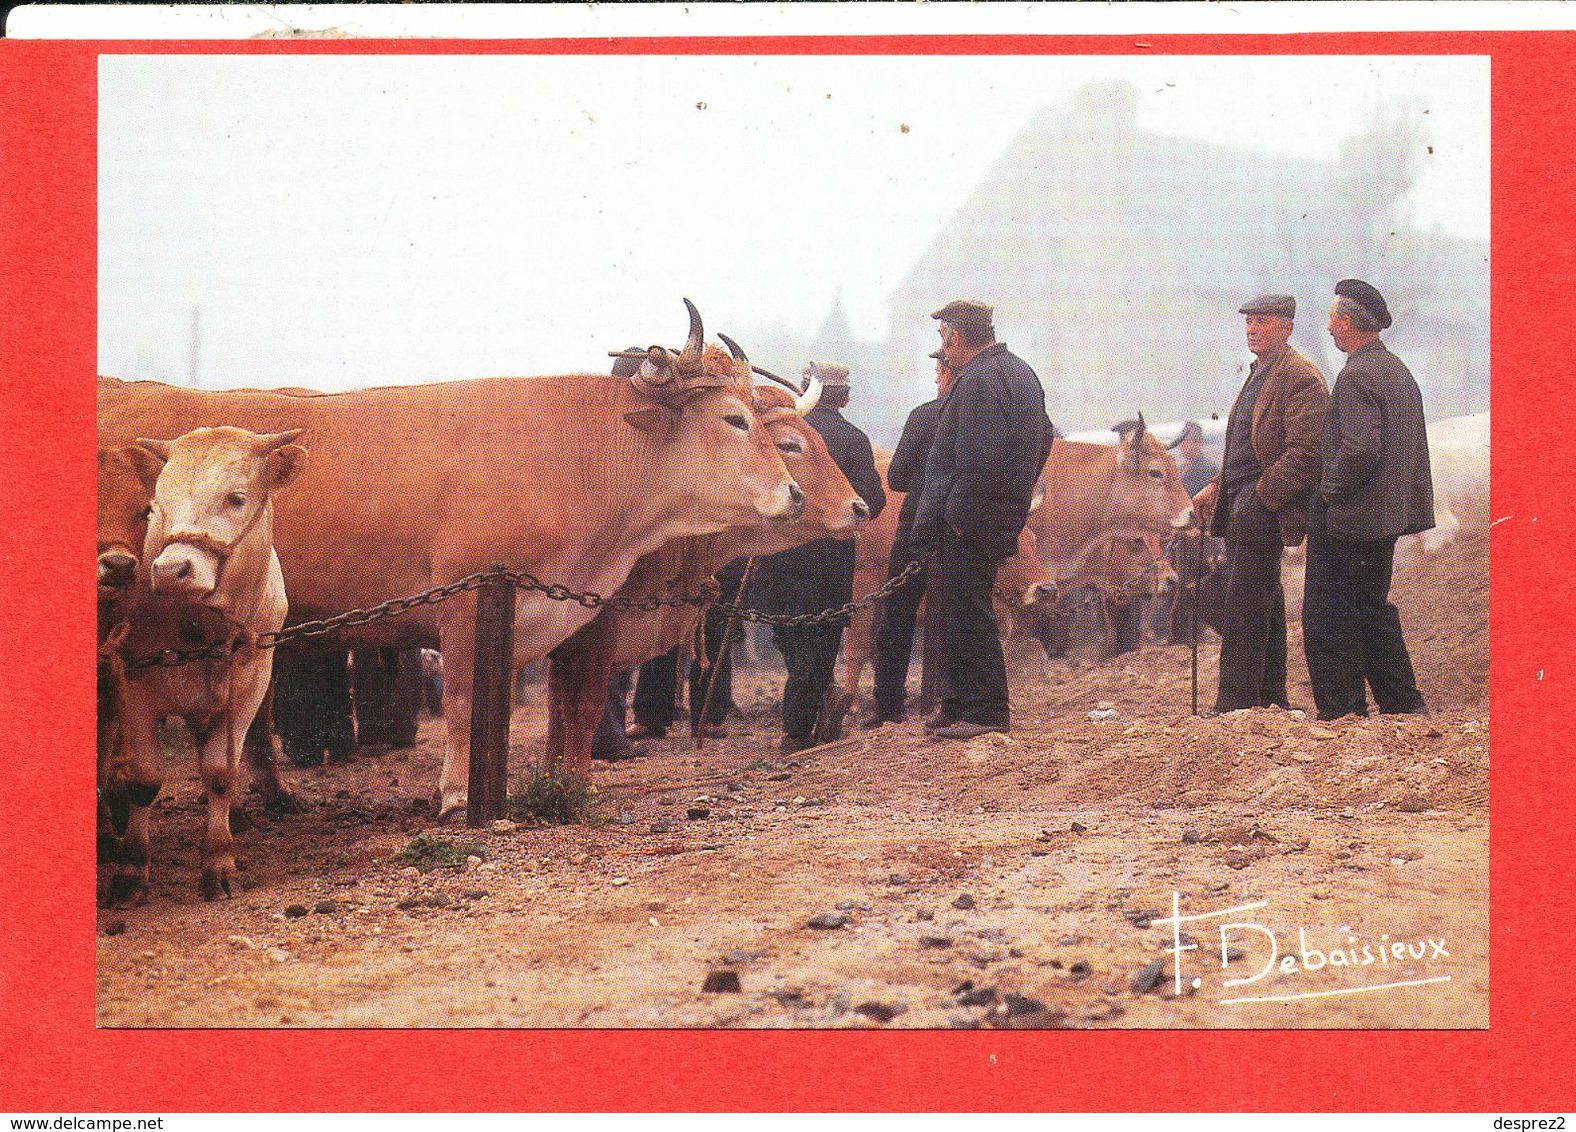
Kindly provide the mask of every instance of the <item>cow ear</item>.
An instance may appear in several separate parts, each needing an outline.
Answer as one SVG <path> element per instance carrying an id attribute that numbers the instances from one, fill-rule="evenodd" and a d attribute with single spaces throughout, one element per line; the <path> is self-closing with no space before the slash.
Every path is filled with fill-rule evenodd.
<path id="1" fill-rule="evenodd" d="M 125 448 L 124 451 L 136 470 L 139 477 L 151 494 L 158 478 L 170 455 L 170 443 L 167 441 L 139 438 Z"/>
<path id="2" fill-rule="evenodd" d="M 660 405 L 652 405 L 624 413 L 624 418 L 629 425 L 639 431 L 652 433 L 665 432 L 675 425 L 679 414 L 676 410 Z"/>
<path id="3" fill-rule="evenodd" d="M 151 495 L 155 487 L 158 478 L 166 462 L 168 449 L 162 442 L 140 441 L 135 444 L 126 446 L 123 452 L 126 458 L 133 468 L 139 480 Z M 148 447 L 153 444 L 160 444 L 163 448 L 163 455 Z"/>
<path id="4" fill-rule="evenodd" d="M 302 446 L 294 444 L 286 444 L 270 453 L 266 456 L 264 474 L 270 491 L 282 490 L 294 483 L 301 473 L 307 458 L 307 450 Z"/>

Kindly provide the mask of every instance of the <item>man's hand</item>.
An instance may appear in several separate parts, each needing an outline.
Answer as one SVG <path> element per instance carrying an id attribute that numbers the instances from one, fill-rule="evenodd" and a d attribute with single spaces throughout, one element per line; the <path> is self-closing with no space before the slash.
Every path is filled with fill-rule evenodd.
<path id="1" fill-rule="evenodd" d="M 1215 480 L 1203 488 L 1193 499 L 1193 505 L 1198 518 L 1200 529 L 1206 529 L 1209 525 L 1211 517 L 1219 495 L 1219 481 Z"/>

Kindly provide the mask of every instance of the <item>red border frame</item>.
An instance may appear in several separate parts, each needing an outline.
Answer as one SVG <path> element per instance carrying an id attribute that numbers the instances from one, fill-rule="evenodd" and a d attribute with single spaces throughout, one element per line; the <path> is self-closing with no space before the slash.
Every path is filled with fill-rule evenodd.
<path id="1" fill-rule="evenodd" d="M 1571 831 L 1572 762 L 1558 749 L 1571 697 L 1559 645 L 1573 630 L 1572 572 L 1563 565 L 1572 508 L 1566 447 L 1541 442 L 1562 419 L 1563 358 L 1576 355 L 1570 322 L 1557 317 L 1576 277 L 1576 250 L 1564 221 L 1576 191 L 1576 102 L 1568 94 L 1576 37 L 1567 33 L 1369 33 L 1292 36 L 824 37 L 507 41 L 0 42 L 0 264 L 0 390 L 8 423 L 0 490 L 1 620 L 10 649 L 0 701 L 0 730 L 11 748 L 0 759 L 0 1052 L 0 1109 L 53 1111 L 762 1109 L 1545 1110 L 1570 1104 L 1559 1073 L 1571 1024 L 1569 859 L 1554 849 Z M 1439 1032 L 738 1033 L 666 1032 L 97 1031 L 94 1027 L 94 943 L 92 838 L 58 832 L 89 829 L 92 731 L 91 616 L 80 564 L 90 558 L 96 314 L 96 60 L 101 53 L 278 54 L 657 53 L 736 54 L 1484 54 L 1492 56 L 1494 480 L 1492 691 L 1496 782 L 1493 805 L 1491 1030 Z"/>

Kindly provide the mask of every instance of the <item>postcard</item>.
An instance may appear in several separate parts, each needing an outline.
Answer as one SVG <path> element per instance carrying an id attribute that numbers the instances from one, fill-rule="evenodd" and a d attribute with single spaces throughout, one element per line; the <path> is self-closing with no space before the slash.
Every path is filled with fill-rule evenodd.
<path id="1" fill-rule="evenodd" d="M 7 291 L 13 639 L 35 639 L 12 682 L 11 912 L 3 932 L 19 1110 L 359 1109 L 372 1078 L 391 1108 L 1538 1109 L 1554 1098 L 1536 1064 L 1570 1020 L 1558 983 L 1560 597 L 1558 282 L 1569 276 L 1567 36 L 1544 30 L 1407 29 L 1291 31 L 1259 10 L 1185 31 L 1155 11 L 1048 35 L 1042 9 L 876 13 L 863 7 L 843 34 L 786 5 L 760 32 L 709 8 L 544 14 L 535 31 L 398 38 L 341 20 L 321 35 L 9 39 L 2 46 L 14 275 Z M 96 680 L 90 685 L 81 549 L 97 488 Z M 251 1065 L 243 1093 L 189 1068 L 201 1050 Z"/>

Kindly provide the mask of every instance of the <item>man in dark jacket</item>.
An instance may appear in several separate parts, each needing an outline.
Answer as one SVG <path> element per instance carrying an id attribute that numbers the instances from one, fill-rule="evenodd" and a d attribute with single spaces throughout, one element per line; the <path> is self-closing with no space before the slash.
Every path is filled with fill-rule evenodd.
<path id="1" fill-rule="evenodd" d="M 1288 707 L 1285 603 L 1280 572 L 1283 546 L 1297 546 L 1305 536 L 1307 499 L 1318 477 L 1320 444 L 1328 393 L 1318 367 L 1288 345 L 1297 306 L 1292 296 L 1266 295 L 1238 308 L 1245 317 L 1247 344 L 1255 359 L 1228 419 L 1222 472 L 1194 498 L 1200 515 L 1209 516 L 1209 533 L 1226 539 L 1226 580 L 1216 712 L 1271 706 Z"/>
<path id="2" fill-rule="evenodd" d="M 995 340 L 992 307 L 976 301 L 960 299 L 933 313 L 954 382 L 939 406 L 938 420 L 912 528 L 911 545 L 916 554 L 938 552 L 930 589 L 945 642 L 942 709 L 927 725 L 939 738 L 962 739 L 1010 728 L 1009 692 L 992 594 L 999 565 L 1014 552 L 1053 441 L 1053 429 L 1045 409 L 1043 389 L 1033 369 Z"/>
<path id="3" fill-rule="evenodd" d="M 874 712 L 864 725 L 873 728 L 889 722 L 900 723 L 905 719 L 906 686 L 919 605 L 926 589 L 926 572 L 923 566 L 906 583 L 882 600 L 875 628 L 872 653 L 874 680 Z M 905 495 L 889 560 L 888 580 L 896 576 L 917 559 L 910 546 L 911 529 L 923 485 L 924 474 L 938 419 L 941 400 L 951 386 L 952 374 L 940 349 L 929 355 L 936 360 L 936 384 L 939 396 L 916 407 L 909 415 L 887 471 L 887 487 Z"/>
<path id="4" fill-rule="evenodd" d="M 1395 607 L 1388 600 L 1396 538 L 1434 526 L 1431 472 L 1424 415 L 1418 387 L 1408 368 L 1379 341 L 1379 332 L 1392 324 L 1383 295 L 1364 281 L 1348 279 L 1337 284 L 1328 327 L 1336 346 L 1349 356 L 1332 390 L 1323 443 L 1323 472 L 1310 514 L 1308 556 L 1303 609 L 1305 649 L 1319 719 L 1367 714 L 1366 681 L 1381 712 L 1426 714 Z"/>
<path id="5" fill-rule="evenodd" d="M 819 612 L 851 602 L 856 549 L 852 539 L 827 538 L 759 559 L 754 591 L 769 612 L 794 615 Z M 813 625 L 774 627 L 774 638 L 788 669 L 783 702 L 784 752 L 793 752 L 816 742 L 816 723 L 831 684 L 846 619 Z M 868 437 L 839 414 L 849 400 L 848 367 L 815 361 L 804 371 L 823 382 L 821 401 L 804 419 L 822 436 L 831 457 L 869 508 L 869 517 L 874 520 L 886 501 Z M 842 712 L 834 712 L 840 725 Z"/>

